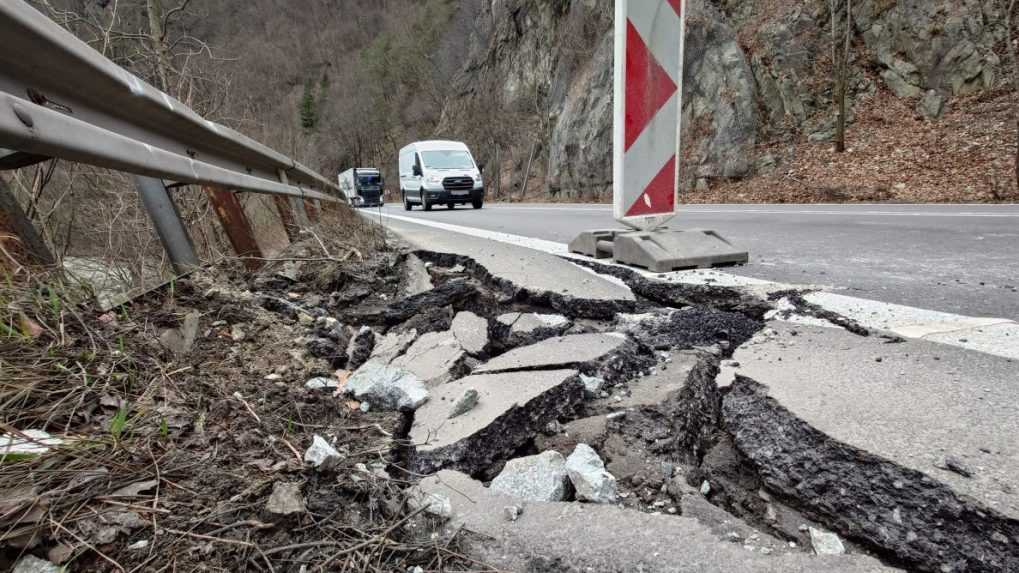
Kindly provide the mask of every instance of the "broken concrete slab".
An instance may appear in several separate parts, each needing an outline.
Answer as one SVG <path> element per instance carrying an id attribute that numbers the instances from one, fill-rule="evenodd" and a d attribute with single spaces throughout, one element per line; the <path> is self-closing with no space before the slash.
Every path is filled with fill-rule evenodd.
<path id="1" fill-rule="evenodd" d="M 395 358 L 389 363 L 393 366 L 404 369 L 413 373 L 429 387 L 442 384 L 464 373 L 464 361 L 466 353 L 452 330 L 426 333 L 416 340 L 402 355 Z"/>
<path id="2" fill-rule="evenodd" d="M 549 451 L 538 455 L 516 458 L 508 461 L 500 474 L 492 481 L 490 489 L 503 495 L 526 501 L 565 501 L 571 493 L 570 479 L 566 460 L 559 452 Z"/>
<path id="3" fill-rule="evenodd" d="M 412 296 L 417 295 L 432 289 L 433 287 L 432 281 L 424 262 L 414 254 L 410 254 L 406 258 L 404 266 L 400 289 L 402 296 Z"/>
<path id="4" fill-rule="evenodd" d="M 476 558 L 499 570 L 543 570 L 576 573 L 584 571 L 641 571 L 647 573 L 730 573 L 735 571 L 754 573 L 878 573 L 894 570 L 869 557 L 858 555 L 828 556 L 823 557 L 800 553 L 764 555 L 755 551 L 749 551 L 714 533 L 695 519 L 680 516 L 652 515 L 610 505 L 544 502 L 527 502 L 515 521 L 506 520 L 504 508 L 519 503 L 514 498 L 502 495 L 459 472 L 444 471 L 423 480 L 417 488 L 424 493 L 441 494 L 450 500 L 453 526 L 461 526 L 489 540 L 476 542 L 471 548 Z"/>
<path id="5" fill-rule="evenodd" d="M 634 301 L 635 297 L 629 289 L 619 284 L 591 274 L 560 258 L 541 251 L 437 229 L 387 217 L 387 225 L 414 246 L 429 252 L 469 258 L 483 265 L 495 280 L 513 285 L 517 289 L 528 289 L 536 294 L 549 293 L 563 297 L 596 301 Z M 562 246 L 563 255 L 567 250 Z"/>
<path id="6" fill-rule="evenodd" d="M 455 468 L 472 473 L 486 470 L 495 462 L 507 457 L 549 423 L 570 412 L 583 399 L 583 387 L 575 370 L 550 370 L 536 372 L 475 375 L 439 386 L 432 390 L 430 400 L 417 410 L 408 438 L 415 447 L 410 457 L 414 471 L 427 474 L 446 468 Z M 452 404 L 469 389 L 475 389 L 479 395 L 478 404 L 470 411 L 451 419 L 449 415 Z"/>
<path id="7" fill-rule="evenodd" d="M 610 382 L 615 382 L 630 375 L 632 371 L 653 362 L 653 358 L 640 355 L 637 345 L 623 334 L 615 333 L 570 335 L 548 339 L 532 345 L 514 349 L 491 360 L 477 369 L 474 373 L 489 373 L 544 369 L 549 368 L 575 368 L 588 375 L 603 377 Z"/>
<path id="8" fill-rule="evenodd" d="M 416 330 L 394 333 L 390 333 L 375 342 L 369 357 L 369 360 L 385 364 L 389 364 L 396 358 L 404 353 L 418 338 L 418 334 Z"/>
<path id="9" fill-rule="evenodd" d="M 489 342 L 489 326 L 487 320 L 471 312 L 465 311 L 459 313 L 454 317 L 451 328 L 457 340 L 466 351 L 473 355 L 478 355 L 484 352 Z"/>
<path id="10" fill-rule="evenodd" d="M 574 487 L 577 500 L 598 503 L 615 503 L 617 499 L 617 487 L 615 477 L 605 470 L 605 465 L 595 450 L 588 445 L 581 442 L 566 460 L 566 467 L 570 480 Z"/>
<path id="11" fill-rule="evenodd" d="M 837 440 L 935 478 L 958 492 L 1014 519 L 1019 519 L 1019 443 L 1013 438 L 1019 434 L 1019 380 L 1016 361 L 915 339 L 891 344 L 878 337 L 859 337 L 838 329 L 788 325 L 776 322 L 769 325 L 775 336 L 765 336 L 763 332 L 733 355 L 740 367 L 723 367 L 718 383 L 726 385 L 739 373 L 767 387 L 768 395 L 802 421 Z M 954 457 L 968 466 L 980 468 L 971 479 L 947 469 L 939 469 L 946 457 Z"/>
<path id="12" fill-rule="evenodd" d="M 524 313 L 514 312 L 504 314 L 497 317 L 496 322 L 500 336 L 505 339 L 507 346 L 516 346 L 534 343 L 544 339 L 564 334 L 573 326 L 573 322 L 564 316 L 555 314 Z"/>
<path id="13" fill-rule="evenodd" d="M 891 554 L 914 569 L 936 571 L 1002 571 L 1019 569 L 1019 544 L 998 542 L 987 532 L 995 532 L 1007 540 L 1019 539 L 1019 520 L 1007 516 L 972 497 L 957 494 L 952 487 L 924 473 L 833 438 L 839 429 L 823 433 L 804 421 L 769 394 L 769 388 L 739 375 L 723 400 L 723 422 L 739 450 L 752 462 L 768 490 L 796 507 L 798 511 L 859 542 L 864 542 Z M 837 400 L 838 393 L 820 376 L 812 382 L 826 392 L 823 402 L 853 411 L 855 403 Z M 930 434 L 932 427 L 918 424 L 908 430 L 913 438 Z M 855 383 L 856 400 L 865 400 L 867 380 Z M 878 433 L 885 434 L 889 423 L 871 419 Z M 899 415 L 910 416 L 921 406 L 915 403 L 901 410 Z M 968 430 L 982 421 L 971 417 L 966 420 Z M 899 436 L 885 436 L 876 446 L 891 442 Z M 953 431 L 952 435 L 965 443 L 965 432 Z M 813 418 L 814 411 L 799 409 Z M 835 377 L 832 384 L 847 383 Z M 967 479 L 952 473 L 959 480 Z"/>
<path id="14" fill-rule="evenodd" d="M 402 368 L 369 361 L 350 376 L 344 389 L 345 393 L 364 403 L 369 404 L 372 410 L 389 410 L 412 411 L 418 408 L 428 400 L 428 392 L 423 382 L 413 373 Z"/>
<path id="15" fill-rule="evenodd" d="M 846 552 L 845 548 L 840 538 L 836 534 L 816 528 L 808 527 L 812 547 L 817 555 L 840 555 Z"/>

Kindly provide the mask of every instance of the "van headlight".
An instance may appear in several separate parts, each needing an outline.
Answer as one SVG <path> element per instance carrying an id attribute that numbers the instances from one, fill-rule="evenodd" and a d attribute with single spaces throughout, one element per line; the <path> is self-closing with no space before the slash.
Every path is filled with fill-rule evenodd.
<path id="1" fill-rule="evenodd" d="M 474 188 L 475 190 L 480 189 L 482 189 L 484 185 L 483 177 L 479 175 L 475 179 L 474 184 Z"/>
<path id="2" fill-rule="evenodd" d="M 436 184 L 438 184 L 442 182 L 442 177 L 438 175 L 430 175 L 426 178 L 426 182 Z"/>

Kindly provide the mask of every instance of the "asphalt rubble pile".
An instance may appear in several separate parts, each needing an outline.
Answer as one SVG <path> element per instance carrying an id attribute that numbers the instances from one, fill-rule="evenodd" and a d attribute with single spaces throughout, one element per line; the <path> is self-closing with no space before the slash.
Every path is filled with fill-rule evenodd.
<path id="1" fill-rule="evenodd" d="M 495 278 L 474 260 L 428 252 L 386 251 L 336 264 L 311 263 L 300 248 L 253 276 L 199 274 L 95 322 L 141 357 L 129 398 L 110 400 L 95 391 L 85 394 L 88 414 L 72 413 L 62 423 L 110 428 L 129 414 L 133 441 L 106 444 L 102 454 L 74 457 L 75 476 L 42 488 L 31 479 L 48 457 L 28 457 L 20 484 L 4 482 L 4 530 L 4 559 L 28 572 L 72 562 L 81 570 L 155 570 L 164 565 L 267 571 L 301 571 L 324 567 L 393 571 L 490 569 L 536 571 L 1005 571 L 1018 564 L 1019 528 L 970 500 L 957 499 L 924 476 L 834 442 L 785 411 L 755 381 L 741 377 L 729 388 L 715 383 L 721 363 L 765 327 L 764 316 L 775 305 L 735 289 L 658 284 L 626 269 L 590 265 L 625 281 L 638 297 L 636 301 L 592 301 L 529 291 Z M 109 373 L 119 369 L 114 351 L 94 368 Z M 74 505 L 53 502 L 74 491 Z"/>

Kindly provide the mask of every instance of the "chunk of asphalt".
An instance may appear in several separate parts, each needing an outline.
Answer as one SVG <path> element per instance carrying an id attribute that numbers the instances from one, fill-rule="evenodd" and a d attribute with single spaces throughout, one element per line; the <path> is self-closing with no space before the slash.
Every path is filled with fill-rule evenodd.
<path id="1" fill-rule="evenodd" d="M 598 503 L 615 503 L 617 499 L 617 486 L 615 477 L 605 470 L 604 463 L 595 450 L 588 445 L 580 443 L 566 460 L 566 469 L 575 490 L 577 500 Z"/>
<path id="2" fill-rule="evenodd" d="M 566 459 L 557 451 L 548 451 L 537 455 L 517 458 L 508 461 L 502 471 L 492 482 L 490 487 L 492 491 L 525 501 L 563 501 L 567 499 L 571 491 Z"/>
<path id="3" fill-rule="evenodd" d="M 423 382 L 413 373 L 402 368 L 369 361 L 350 376 L 344 389 L 345 393 L 364 403 L 370 404 L 370 410 L 389 410 L 412 411 L 418 408 L 428 400 L 428 392 Z"/>
<path id="4" fill-rule="evenodd" d="M 968 496 L 959 495 L 950 486 L 919 471 L 911 469 L 838 440 L 803 421 L 771 395 L 776 391 L 746 377 L 738 376 L 723 400 L 723 422 L 739 450 L 753 463 L 766 487 L 808 517 L 879 551 L 891 554 L 912 568 L 925 571 L 982 572 L 1019 570 L 1019 543 L 999 543 L 987 532 L 994 532 L 1006 539 L 1019 539 L 1019 521 L 1001 513 Z"/>
<path id="5" fill-rule="evenodd" d="M 433 386 L 445 383 L 459 375 L 467 355 L 453 331 L 426 333 L 416 340 L 402 355 L 395 358 L 389 363 L 393 366 L 404 369 L 414 374 L 428 386 Z"/>
<path id="6" fill-rule="evenodd" d="M 479 296 L 480 292 L 477 286 L 472 282 L 461 280 L 457 280 L 444 283 L 430 290 L 399 300 L 381 308 L 362 309 L 351 314 L 361 322 L 379 323 L 388 326 L 394 326 L 403 322 L 424 311 L 450 306 L 461 307 L 466 302 Z"/>
<path id="7" fill-rule="evenodd" d="M 570 335 L 548 339 L 532 345 L 518 348 L 503 354 L 476 369 L 474 373 L 490 373 L 559 368 L 576 368 L 585 374 L 604 378 L 611 382 L 615 382 L 648 364 L 655 359 L 642 356 L 636 344 L 624 335 L 616 333 Z"/>
<path id="8" fill-rule="evenodd" d="M 374 350 L 376 345 L 376 336 L 373 330 L 367 326 L 363 326 L 350 340 L 347 347 L 348 361 L 346 366 L 350 369 L 356 369 L 363 365 L 370 357 Z"/>
<path id="9" fill-rule="evenodd" d="M 454 468 L 474 474 L 486 470 L 498 460 L 505 459 L 551 422 L 568 413 L 583 399 L 583 387 L 575 370 L 565 370 L 475 375 L 432 388 L 430 400 L 416 411 L 409 435 L 410 442 L 415 445 L 410 455 L 411 465 L 415 472 L 429 474 L 444 468 Z M 449 419 L 450 409 L 457 399 L 470 389 L 475 389 L 479 396 L 477 405 L 467 413 Z"/>
<path id="10" fill-rule="evenodd" d="M 678 310 L 669 310 L 639 315 L 620 315 L 618 319 L 619 328 L 656 350 L 688 349 L 722 343 L 734 349 L 753 337 L 755 333 L 764 328 L 764 323 L 739 313 L 719 310 L 706 307 L 690 307 Z"/>
<path id="11" fill-rule="evenodd" d="M 472 556 L 499 570 L 543 570 L 573 573 L 589 571 L 641 571 L 647 573 L 758 573 L 878 573 L 896 570 L 882 566 L 876 559 L 861 555 L 817 556 L 801 553 L 765 555 L 746 550 L 691 518 L 680 516 L 652 515 L 611 505 L 558 502 L 527 502 L 515 521 L 506 520 L 505 507 L 520 504 L 519 500 L 500 494 L 459 472 L 442 471 L 421 481 L 417 488 L 421 493 L 442 494 L 451 502 L 452 523 L 484 537 L 471 546 Z M 542 563 L 546 568 L 536 569 Z"/>
<path id="12" fill-rule="evenodd" d="M 484 352 L 489 342 L 489 326 L 487 320 L 469 311 L 462 311 L 455 316 L 452 323 L 452 331 L 462 347 L 469 353 L 473 355 L 478 355 Z"/>

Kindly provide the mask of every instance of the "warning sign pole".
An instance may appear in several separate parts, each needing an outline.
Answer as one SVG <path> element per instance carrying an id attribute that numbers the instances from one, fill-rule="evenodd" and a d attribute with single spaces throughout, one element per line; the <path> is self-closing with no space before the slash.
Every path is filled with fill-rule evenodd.
<path id="1" fill-rule="evenodd" d="M 747 263 L 749 259 L 748 252 L 736 248 L 714 231 L 697 230 L 679 231 L 663 228 L 677 214 L 681 167 L 680 149 L 686 8 L 686 0 L 616 0 L 615 39 L 613 162 L 614 218 L 633 231 L 605 230 L 585 232 L 570 243 L 570 251 L 598 258 L 608 258 L 660 272 L 682 269 Z"/>

